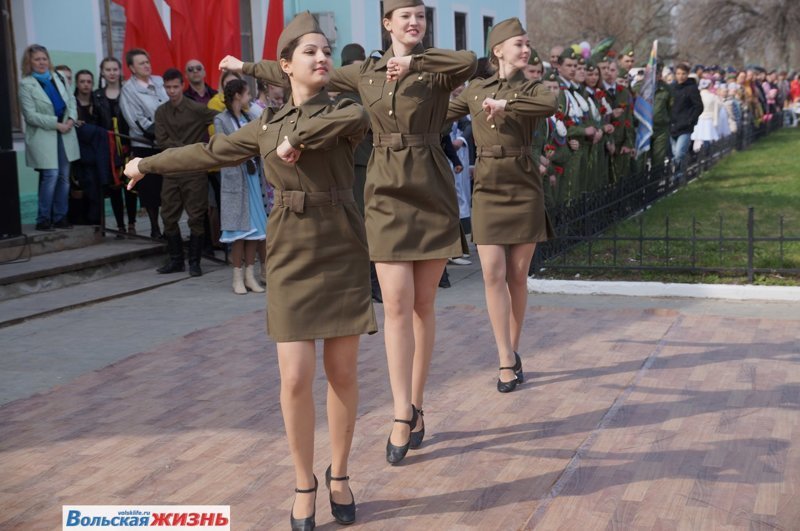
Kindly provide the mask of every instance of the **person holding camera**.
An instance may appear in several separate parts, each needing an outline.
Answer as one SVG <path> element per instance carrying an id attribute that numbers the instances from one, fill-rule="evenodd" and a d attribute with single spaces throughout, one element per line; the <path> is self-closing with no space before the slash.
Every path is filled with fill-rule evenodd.
<path id="1" fill-rule="evenodd" d="M 160 152 L 155 146 L 155 113 L 157 108 L 169 99 L 165 90 L 163 79 L 159 76 L 152 75 L 152 68 L 148 52 L 139 48 L 133 48 L 126 53 L 126 62 L 133 75 L 129 81 L 122 86 L 120 98 L 120 107 L 130 130 L 132 157 L 148 157 Z M 151 225 L 151 238 L 157 239 L 162 237 L 158 221 L 161 200 L 162 176 L 157 174 L 147 174 L 137 187 L 141 204 L 147 211 Z"/>

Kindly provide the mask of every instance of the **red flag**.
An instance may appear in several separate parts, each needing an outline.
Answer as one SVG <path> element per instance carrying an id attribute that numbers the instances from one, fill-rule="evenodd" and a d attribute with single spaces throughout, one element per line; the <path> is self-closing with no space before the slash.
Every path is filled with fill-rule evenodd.
<path id="1" fill-rule="evenodd" d="M 153 0 L 113 0 L 125 8 L 126 23 L 124 48 L 126 52 L 132 48 L 143 48 L 148 52 L 154 74 L 160 75 L 168 68 L 175 66 L 171 49 L 171 44 Z"/>
<path id="2" fill-rule="evenodd" d="M 196 33 L 196 17 L 190 8 L 188 0 L 165 0 L 170 7 L 171 19 L 171 37 L 172 50 L 176 65 L 174 66 L 183 72 L 186 62 L 192 59 L 202 60 L 200 56 L 200 51 L 199 40 Z M 216 65 L 209 65 L 204 62 L 204 66 L 209 70 L 216 67 Z"/>
<path id="3" fill-rule="evenodd" d="M 279 37 L 284 27 L 284 23 L 283 0 L 269 0 L 269 4 L 268 11 L 264 44 L 262 57 L 264 59 L 277 60 L 277 45 Z"/>
<path id="4" fill-rule="evenodd" d="M 218 86 L 220 75 L 217 65 L 225 55 L 232 55 L 236 57 L 241 57 L 241 42 L 239 0 L 193 0 L 192 5 L 192 11 L 197 30 L 201 53 L 201 59 L 206 67 L 209 85 L 215 88 Z"/>

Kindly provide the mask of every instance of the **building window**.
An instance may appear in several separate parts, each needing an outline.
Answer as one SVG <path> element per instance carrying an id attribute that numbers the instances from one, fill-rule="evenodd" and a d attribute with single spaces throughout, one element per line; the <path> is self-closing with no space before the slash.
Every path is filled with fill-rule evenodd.
<path id="1" fill-rule="evenodd" d="M 426 31 L 425 35 L 423 39 L 423 45 L 425 49 L 429 48 L 434 47 L 435 43 L 434 26 L 434 14 L 434 8 L 427 7 L 425 8 L 426 22 Z"/>
<path id="2" fill-rule="evenodd" d="M 490 50 L 488 50 L 488 38 L 489 32 L 493 25 L 493 17 L 485 16 L 483 18 L 483 40 L 485 53 L 488 57 L 490 54 Z"/>
<path id="3" fill-rule="evenodd" d="M 124 53 L 125 17 L 124 9 L 121 5 L 111 2 L 111 0 L 99 0 L 100 6 L 101 29 L 104 52 L 104 57 L 116 57 L 122 61 Z"/>
<path id="4" fill-rule="evenodd" d="M 467 49 L 466 17 L 466 13 L 455 12 L 454 16 L 455 30 L 455 50 L 463 50 Z"/>
<path id="5" fill-rule="evenodd" d="M 252 32 L 253 25 L 252 20 L 251 4 L 250 0 L 240 0 L 240 27 L 242 60 L 249 62 L 254 61 L 253 39 Z"/>
<path id="6" fill-rule="evenodd" d="M 8 85 L 3 88 L 3 92 L 7 92 L 10 106 L 11 122 L 12 133 L 21 134 L 21 117 L 18 98 L 19 77 L 21 65 L 15 63 L 16 54 L 11 11 L 10 0 L 2 0 L 0 3 L 0 8 L 3 27 L 3 40 L 2 47 L 4 48 L 6 64 L 4 68 L 8 75 L 3 77 L 3 82 Z"/>

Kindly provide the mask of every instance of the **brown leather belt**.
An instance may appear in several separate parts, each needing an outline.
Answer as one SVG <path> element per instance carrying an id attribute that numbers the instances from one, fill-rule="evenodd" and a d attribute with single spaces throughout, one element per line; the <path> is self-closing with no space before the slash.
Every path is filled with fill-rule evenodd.
<path id="1" fill-rule="evenodd" d="M 492 146 L 477 146 L 476 151 L 476 155 L 480 157 L 500 158 L 507 157 L 516 157 L 530 154 L 531 156 L 533 152 L 532 146 L 514 146 L 510 147 L 499 145 L 494 145 Z"/>
<path id="2" fill-rule="evenodd" d="M 411 147 L 431 145 L 436 145 L 441 143 L 441 135 L 434 133 L 414 134 L 392 133 L 376 133 L 373 138 L 373 147 L 387 147 L 395 150 L 399 150 L 407 147 Z"/>
<path id="3" fill-rule="evenodd" d="M 306 207 L 334 206 L 338 204 L 343 204 L 356 202 L 352 188 L 348 189 L 332 189 L 328 192 L 309 192 L 294 190 L 274 190 L 274 207 L 285 207 L 296 213 L 303 213 Z"/>

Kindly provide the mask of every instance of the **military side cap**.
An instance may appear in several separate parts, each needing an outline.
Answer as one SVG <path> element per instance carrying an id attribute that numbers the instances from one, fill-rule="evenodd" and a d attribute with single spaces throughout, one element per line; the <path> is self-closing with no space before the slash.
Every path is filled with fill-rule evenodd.
<path id="1" fill-rule="evenodd" d="M 619 55 L 624 55 L 632 57 L 634 56 L 634 52 L 633 47 L 631 44 L 627 44 L 622 50 Z"/>
<path id="2" fill-rule="evenodd" d="M 579 55 L 577 59 L 578 65 L 582 65 L 584 66 L 586 65 L 586 61 L 582 55 Z"/>
<path id="3" fill-rule="evenodd" d="M 366 56 L 364 48 L 360 45 L 356 43 L 352 43 L 345 45 L 341 52 L 341 59 L 342 65 L 348 65 L 358 60 L 362 61 L 366 60 Z"/>
<path id="4" fill-rule="evenodd" d="M 588 72 L 592 72 L 596 70 L 598 68 L 594 61 L 590 58 L 590 59 L 586 61 L 586 71 Z"/>
<path id="5" fill-rule="evenodd" d="M 529 58 L 528 63 L 530 65 L 537 65 L 541 64 L 541 59 L 537 51 L 531 47 L 531 54 Z"/>
<path id="6" fill-rule="evenodd" d="M 576 60 L 578 59 L 578 56 L 574 50 L 570 47 L 566 47 L 559 57 L 563 60 L 569 59 Z"/>
<path id="7" fill-rule="evenodd" d="M 279 56 L 294 40 L 310 33 L 315 33 L 324 34 L 315 18 L 310 12 L 306 11 L 297 15 L 282 31 L 278 40 L 277 51 Z"/>
<path id="8" fill-rule="evenodd" d="M 384 0 L 383 5 L 383 16 L 385 17 L 394 10 L 411 7 L 423 6 L 424 2 L 421 0 Z"/>
<path id="9" fill-rule="evenodd" d="M 493 26 L 489 33 L 487 41 L 489 51 L 491 51 L 494 47 L 511 38 L 527 34 L 518 18 L 514 17 L 509 19 L 504 20 Z"/>
<path id="10" fill-rule="evenodd" d="M 558 82 L 559 80 L 559 76 L 556 70 L 554 69 L 548 69 L 544 74 L 542 80 L 545 81 Z"/>

